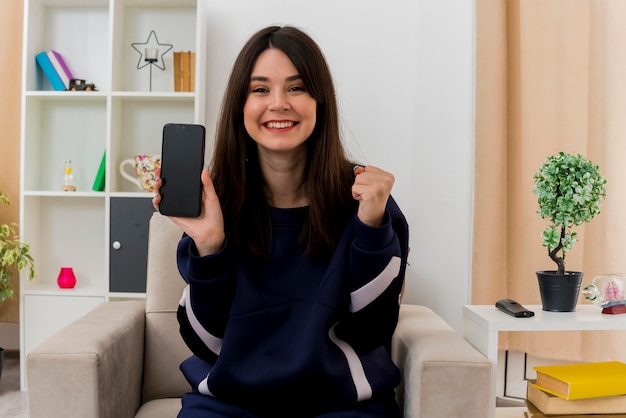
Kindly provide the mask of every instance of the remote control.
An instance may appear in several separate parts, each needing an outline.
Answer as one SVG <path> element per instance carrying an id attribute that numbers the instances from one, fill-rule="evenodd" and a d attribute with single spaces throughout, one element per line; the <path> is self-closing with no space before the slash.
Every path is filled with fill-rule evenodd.
<path id="1" fill-rule="evenodd" d="M 534 316 L 534 312 L 526 309 L 526 308 L 514 300 L 510 299 L 501 299 L 496 302 L 495 306 L 500 310 L 512 316 L 517 317 L 530 317 Z"/>

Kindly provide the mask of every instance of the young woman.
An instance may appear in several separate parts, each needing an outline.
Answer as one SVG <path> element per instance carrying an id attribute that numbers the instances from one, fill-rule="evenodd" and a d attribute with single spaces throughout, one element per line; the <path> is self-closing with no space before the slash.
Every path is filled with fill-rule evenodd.
<path id="1" fill-rule="evenodd" d="M 337 106 L 332 78 L 319 46 L 307 35 L 294 27 L 268 27 L 253 35 L 238 56 L 227 86 L 216 134 L 216 143 L 210 170 L 203 169 L 203 207 L 199 218 L 171 218 L 186 232 L 178 245 L 178 268 L 188 285 L 181 299 L 178 316 L 182 336 L 194 354 L 180 366 L 192 389 L 184 398 L 180 418 L 213 417 L 400 417 L 393 391 L 401 377 L 390 357 L 389 346 L 397 321 L 408 250 L 408 228 L 403 215 L 390 195 L 394 179 L 391 174 L 372 166 L 357 166 L 346 157 L 340 138 Z M 158 192 L 153 202 L 157 210 L 160 200 Z"/>

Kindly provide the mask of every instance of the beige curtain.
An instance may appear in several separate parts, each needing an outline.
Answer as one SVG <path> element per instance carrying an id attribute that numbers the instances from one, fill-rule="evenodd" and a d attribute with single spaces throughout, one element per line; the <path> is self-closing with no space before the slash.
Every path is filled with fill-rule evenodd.
<path id="1" fill-rule="evenodd" d="M 20 123 L 21 72 L 22 50 L 23 0 L 0 0 L 0 62 L 4 63 L 0 67 L 0 124 L 0 190 L 9 195 L 12 204 L 8 208 L 4 206 L 0 208 L 0 223 L 19 222 L 19 196 Z M 19 322 L 19 281 L 16 273 L 14 290 L 16 295 L 13 299 L 0 305 L 0 322 Z"/>
<path id="2" fill-rule="evenodd" d="M 556 268 L 541 244 L 541 232 L 546 224 L 538 215 L 536 197 L 532 192 L 534 175 L 546 156 L 562 151 L 582 154 L 600 166 L 602 173 L 607 179 L 607 197 L 603 203 L 601 214 L 584 227 L 576 228 L 581 239 L 567 256 L 567 270 L 584 271 L 583 287 L 601 272 L 626 272 L 626 44 L 626 0 L 476 0 L 477 53 L 476 107 L 475 206 L 472 304 L 491 304 L 500 298 L 509 297 L 526 304 L 541 304 L 535 271 Z M 500 348 L 521 351 L 540 357 L 577 361 L 626 360 L 626 332 L 560 332 L 556 333 L 509 333 L 502 339 Z"/>

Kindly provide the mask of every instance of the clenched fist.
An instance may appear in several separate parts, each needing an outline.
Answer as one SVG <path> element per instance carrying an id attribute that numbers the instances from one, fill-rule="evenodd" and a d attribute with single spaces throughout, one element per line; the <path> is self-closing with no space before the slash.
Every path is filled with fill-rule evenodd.
<path id="1" fill-rule="evenodd" d="M 373 166 L 356 166 L 354 170 L 355 176 L 355 181 L 352 187 L 352 194 L 353 198 L 359 201 L 359 207 L 357 215 L 360 221 L 369 226 L 375 227 L 381 225 L 383 220 L 386 206 L 393 185 L 395 181 L 394 176 L 390 173 Z"/>

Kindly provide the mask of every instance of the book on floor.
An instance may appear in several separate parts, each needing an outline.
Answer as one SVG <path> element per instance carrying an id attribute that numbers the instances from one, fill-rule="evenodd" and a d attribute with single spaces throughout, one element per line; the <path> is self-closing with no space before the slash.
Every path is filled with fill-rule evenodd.
<path id="1" fill-rule="evenodd" d="M 582 399 L 626 394 L 626 364 L 618 361 L 600 362 L 567 364 L 548 366 L 539 366 L 533 367 L 537 374 L 535 386 L 544 391 L 568 400 Z"/>
<path id="2" fill-rule="evenodd" d="M 529 381 L 527 391 L 527 400 L 535 406 L 538 410 L 547 415 L 580 414 L 587 414 L 591 413 L 600 414 L 615 414 L 619 413 L 626 414 L 626 395 L 622 395 L 572 400 L 566 400 L 543 391 L 536 386 L 533 381 Z"/>
<path id="3" fill-rule="evenodd" d="M 537 407 L 527 400 L 526 403 L 527 411 L 523 413 L 525 413 L 525 418 L 626 418 L 626 414 L 609 414 L 609 415 L 600 413 L 578 414 L 568 414 L 548 415 L 541 412 Z"/>

